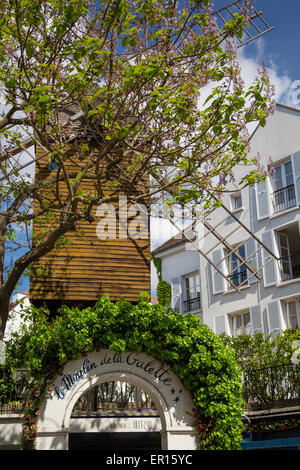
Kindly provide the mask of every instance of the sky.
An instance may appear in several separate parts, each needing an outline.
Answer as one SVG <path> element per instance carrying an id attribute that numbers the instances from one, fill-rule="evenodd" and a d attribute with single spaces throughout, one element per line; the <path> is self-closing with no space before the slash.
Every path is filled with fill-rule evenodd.
<path id="1" fill-rule="evenodd" d="M 300 10 L 300 0 L 254 0 L 254 6 L 258 11 L 262 11 L 263 16 L 266 21 L 273 29 L 264 35 L 248 44 L 239 48 L 239 58 L 243 77 L 247 85 L 253 81 L 257 74 L 257 68 L 264 62 L 267 67 L 271 81 L 275 85 L 276 102 L 300 109 L 300 30 L 299 26 Z M 152 238 L 151 241 L 151 248 L 154 249 L 174 234 L 174 229 L 165 221 L 158 224 L 157 220 L 152 220 L 151 225 Z M 231 4 L 231 0 L 215 0 L 214 10 L 221 8 L 225 5 Z M 151 294 L 155 296 L 156 281 L 155 270 L 152 270 L 152 285 Z M 28 289 L 28 279 L 20 285 L 19 290 Z"/>

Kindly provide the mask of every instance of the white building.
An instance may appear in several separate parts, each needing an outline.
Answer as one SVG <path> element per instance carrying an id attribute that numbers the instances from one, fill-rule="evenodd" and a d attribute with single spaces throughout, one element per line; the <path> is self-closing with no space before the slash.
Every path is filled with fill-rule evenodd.
<path id="1" fill-rule="evenodd" d="M 250 156 L 260 155 L 262 164 L 266 166 L 271 156 L 275 169 L 274 175 L 254 186 L 241 189 L 228 188 L 236 191 L 224 195 L 223 202 L 232 212 L 270 251 L 264 250 L 257 240 L 244 231 L 239 229 L 239 222 L 228 214 L 223 223 L 221 219 L 221 209 L 216 209 L 211 216 L 213 225 L 218 227 L 218 233 L 237 250 L 241 258 L 247 259 L 253 271 L 265 265 L 261 272 L 261 280 L 251 273 L 228 248 L 226 243 L 214 249 L 213 240 L 208 237 L 204 238 L 203 250 L 210 253 L 212 261 L 218 265 L 227 276 L 227 280 L 192 246 L 183 239 L 172 238 L 151 253 L 162 260 L 162 278 L 172 285 L 172 308 L 178 308 L 182 314 L 191 312 L 201 316 L 202 321 L 218 333 L 224 332 L 236 336 L 243 331 L 252 334 L 259 332 L 276 334 L 287 327 L 299 327 L 300 323 L 300 139 L 300 111 L 278 104 L 274 114 L 269 117 L 265 128 L 257 127 L 250 140 L 251 149 Z M 236 182 L 240 181 L 252 168 L 238 165 L 235 169 Z M 270 252 L 274 253 L 278 260 L 271 256 Z M 232 287 L 240 286 L 238 292 Z"/>

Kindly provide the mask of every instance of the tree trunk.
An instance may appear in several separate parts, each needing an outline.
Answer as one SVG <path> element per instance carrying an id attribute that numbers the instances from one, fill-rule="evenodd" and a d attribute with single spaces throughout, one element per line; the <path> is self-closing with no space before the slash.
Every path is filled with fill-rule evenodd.
<path id="1" fill-rule="evenodd" d="M 10 308 L 10 298 L 2 287 L 0 290 L 0 341 L 3 340 L 7 321 Z"/>
<path id="2" fill-rule="evenodd" d="M 6 233 L 6 218 L 2 215 L 0 215 L 0 341 L 3 340 L 5 330 L 5 326 L 8 318 L 10 301 L 6 294 L 4 290 L 4 267 L 5 245 L 5 239 L 4 237 Z"/>

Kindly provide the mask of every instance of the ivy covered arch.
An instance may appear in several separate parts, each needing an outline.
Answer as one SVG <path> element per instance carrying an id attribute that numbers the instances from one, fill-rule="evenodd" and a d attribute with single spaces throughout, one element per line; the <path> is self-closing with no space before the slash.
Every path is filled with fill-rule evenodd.
<path id="1" fill-rule="evenodd" d="M 24 410 L 22 441 L 22 449 L 35 449 L 37 424 L 42 403 L 52 393 L 54 380 L 61 373 L 67 362 L 85 357 L 88 353 L 104 348 L 119 353 L 134 351 L 146 354 L 167 365 L 193 397 L 193 411 L 197 423 L 200 449 L 214 449 L 231 450 L 240 449 L 242 436 L 242 423 L 241 418 L 243 411 L 241 373 L 232 350 L 224 345 L 220 338 L 197 318 L 193 315 L 180 315 L 173 310 L 158 304 L 150 305 L 148 293 L 139 295 L 137 305 L 121 300 L 113 304 L 107 296 L 103 296 L 95 305 L 81 310 L 64 306 L 59 309 L 57 317 L 53 320 L 47 310 L 30 307 L 24 314 L 32 321 L 13 337 L 7 345 L 7 359 L 15 368 L 27 368 L 30 379 L 30 392 Z"/>

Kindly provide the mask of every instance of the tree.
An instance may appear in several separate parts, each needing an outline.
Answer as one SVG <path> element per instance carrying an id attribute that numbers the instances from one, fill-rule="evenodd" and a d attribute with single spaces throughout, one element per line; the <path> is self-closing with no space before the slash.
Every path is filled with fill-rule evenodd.
<path id="1" fill-rule="evenodd" d="M 6 0 L 1 3 L 0 32 L 0 76 L 5 104 L 0 126 L 2 144 L 0 158 L 1 203 L 0 222 L 0 340 L 3 336 L 9 308 L 9 299 L 20 277 L 32 264 L 56 246 L 80 220 L 93 221 L 96 207 L 101 203 L 115 201 L 120 193 L 125 194 L 130 202 L 155 201 L 163 191 L 178 203 L 199 202 L 208 199 L 208 191 L 221 190 L 232 175 L 232 168 L 238 163 L 249 164 L 247 124 L 256 121 L 263 125 L 273 105 L 271 86 L 264 66 L 250 89 L 245 89 L 240 73 L 233 37 L 242 34 L 242 28 L 247 21 L 247 1 L 241 14 L 237 14 L 220 29 L 212 13 L 210 0 L 159 1 L 147 0 L 67 0 Z M 39 163 L 37 155 L 24 162 L 24 154 L 32 145 L 41 149 L 58 168 L 46 178 L 33 178 L 26 173 L 30 163 Z M 14 251 L 14 260 L 7 271 L 4 258 L 9 249 Z M 88 193 L 82 190 L 82 182 L 87 179 L 93 180 L 94 190 Z M 243 183 L 252 183 L 260 177 L 261 172 L 251 171 Z M 66 114 L 75 104 L 79 113 L 76 120 L 66 119 Z M 211 85 L 211 95 L 200 105 L 204 85 Z M 22 229 L 26 235 L 26 242 L 21 244 L 16 234 Z M 48 230 L 32 231 L 32 226 L 42 226 L 46 219 Z M 76 156 L 76 170 L 68 165 Z"/>

